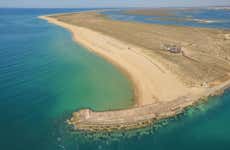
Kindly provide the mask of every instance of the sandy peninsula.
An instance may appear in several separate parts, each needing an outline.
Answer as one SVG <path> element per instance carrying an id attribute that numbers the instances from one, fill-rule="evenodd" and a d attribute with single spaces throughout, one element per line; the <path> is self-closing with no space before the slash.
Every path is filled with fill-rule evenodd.
<path id="1" fill-rule="evenodd" d="M 41 18 L 72 31 L 74 40 L 86 47 L 93 52 L 103 57 L 121 69 L 133 83 L 134 90 L 135 106 L 131 109 L 100 112 L 95 112 L 88 109 L 75 112 L 69 122 L 74 125 L 76 129 L 89 130 L 93 131 L 98 130 L 127 129 L 141 127 L 153 122 L 158 119 L 169 117 L 182 112 L 184 108 L 192 105 L 202 98 L 212 95 L 229 87 L 230 81 L 230 41 L 228 37 L 230 35 L 230 31 L 226 30 L 185 27 L 157 25 L 131 22 L 118 21 L 112 20 L 103 15 L 96 12 L 83 12 L 75 13 L 43 16 L 39 17 Z"/>

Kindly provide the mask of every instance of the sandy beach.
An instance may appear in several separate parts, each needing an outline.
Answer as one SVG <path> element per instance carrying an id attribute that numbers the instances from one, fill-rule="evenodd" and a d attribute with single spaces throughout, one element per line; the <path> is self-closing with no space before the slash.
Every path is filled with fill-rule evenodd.
<path id="1" fill-rule="evenodd" d="M 158 101 L 168 101 L 173 100 L 181 96 L 187 95 L 192 92 L 198 94 L 202 89 L 195 88 L 191 89 L 188 88 L 181 82 L 172 73 L 167 70 L 160 64 L 156 61 L 150 60 L 145 54 L 141 53 L 142 49 L 136 46 L 128 44 L 118 40 L 91 30 L 86 28 L 79 27 L 61 22 L 53 18 L 43 16 L 42 18 L 46 19 L 50 22 L 61 26 L 69 30 L 73 33 L 74 40 L 79 43 L 88 48 L 94 52 L 102 56 L 123 70 L 134 83 L 135 93 L 135 99 L 138 105 L 143 105 L 155 103 Z"/>
<path id="2" fill-rule="evenodd" d="M 156 110 L 150 112 L 152 114 L 161 113 L 161 107 L 162 109 L 162 113 L 168 113 L 168 110 L 172 110 L 170 114 L 164 116 L 171 116 L 177 114 L 171 107 L 175 107 L 174 102 L 179 102 L 180 110 L 188 106 L 193 104 L 200 99 L 213 94 L 228 87 L 230 76 L 230 59 L 229 41 L 226 37 L 230 31 L 215 30 L 184 27 L 170 27 L 158 25 L 153 26 L 149 25 L 134 23 L 124 23 L 119 21 L 115 22 L 95 13 L 89 13 L 85 13 L 67 14 L 61 15 L 41 16 L 40 18 L 70 30 L 73 35 L 73 39 L 93 52 L 106 59 L 122 70 L 133 83 L 135 104 L 135 109 L 138 108 L 145 109 L 146 106 Z M 129 39 L 124 36 L 121 38 L 115 35 L 113 37 L 109 30 L 104 32 L 105 31 L 96 28 L 97 23 L 105 28 L 109 25 L 102 21 L 121 25 L 135 30 L 135 26 L 140 26 L 137 30 L 142 31 L 141 29 L 148 31 L 149 27 L 153 28 L 158 33 L 152 33 L 154 37 L 150 44 L 140 41 L 139 44 L 135 41 L 136 37 L 129 33 Z M 182 49 L 179 54 L 173 54 L 169 52 L 161 51 L 149 51 L 149 49 L 160 49 L 163 43 L 175 43 L 177 44 L 180 39 L 184 39 L 184 35 L 189 33 L 192 28 L 193 31 L 198 30 L 209 40 L 204 47 L 202 41 L 198 41 L 201 37 L 194 42 L 192 38 L 188 38 L 188 41 L 181 41 Z M 72 124 L 77 124 L 83 120 L 90 120 L 95 123 L 96 122 L 95 117 L 92 112 L 85 112 L 79 122 L 79 114 L 75 114 L 72 119 Z M 217 45 L 222 44 L 217 54 L 213 51 L 213 57 L 210 57 L 203 59 L 207 54 L 206 49 L 214 45 L 209 43 L 217 42 Z M 84 17 L 88 17 L 97 18 L 94 20 L 87 20 L 96 25 L 91 27 L 82 21 Z M 213 65 L 215 69 L 216 73 L 209 73 L 209 78 L 206 77 L 204 68 L 212 72 L 212 68 L 208 68 L 207 65 Z M 129 111 L 128 114 L 134 115 L 144 115 L 149 114 L 148 111 L 140 112 L 139 109 L 137 114 Z M 67 21 L 71 16 L 73 21 L 78 19 L 83 22 L 76 23 Z M 119 114 L 115 113 L 116 116 L 124 115 L 126 112 L 121 110 Z M 193 51 L 193 49 L 202 48 L 202 52 Z M 106 122 L 106 119 L 102 117 L 98 119 Z M 103 112 L 105 117 L 109 112 Z M 148 39 L 144 35 L 142 38 Z M 157 118 L 154 114 L 152 118 Z M 214 33 L 217 37 L 213 38 Z M 223 51 L 226 52 L 223 57 Z M 218 50 L 219 46 L 214 49 Z M 170 35 L 168 37 L 166 31 Z M 177 35 L 173 33 L 177 31 Z M 164 33 L 164 37 L 160 35 Z M 177 39 L 176 43 L 173 39 Z M 218 64 L 214 64 L 214 62 L 218 62 Z M 114 28 L 113 31 L 118 30 Z M 141 37 L 140 33 L 138 37 Z"/>

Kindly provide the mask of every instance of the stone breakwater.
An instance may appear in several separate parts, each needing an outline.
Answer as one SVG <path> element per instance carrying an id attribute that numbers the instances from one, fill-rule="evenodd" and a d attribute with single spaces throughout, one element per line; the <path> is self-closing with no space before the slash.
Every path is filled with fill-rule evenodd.
<path id="1" fill-rule="evenodd" d="M 194 101 L 192 100 L 188 97 L 182 97 L 179 99 L 174 101 L 168 102 L 164 102 L 153 104 L 122 110 L 107 111 L 101 112 L 95 112 L 89 109 L 84 109 L 73 113 L 73 117 L 69 120 L 68 121 L 69 124 L 74 125 L 74 128 L 78 130 L 97 131 L 102 131 L 123 130 L 137 128 L 144 127 L 153 123 L 157 120 L 166 118 L 171 117 L 178 114 L 182 112 L 184 108 L 190 106 L 194 104 Z"/>
<path id="2" fill-rule="evenodd" d="M 152 124 L 156 121 L 162 119 L 172 117 L 183 112 L 187 107 L 195 105 L 202 99 L 205 100 L 208 96 L 212 96 L 219 95 L 223 93 L 225 89 L 229 88 L 230 84 L 230 79 L 219 85 L 208 89 L 204 95 L 200 95 L 196 97 L 192 96 L 187 96 L 181 97 L 173 101 L 167 102 L 160 102 L 153 104 L 135 107 L 129 109 L 109 111 L 97 112 L 93 111 L 89 109 L 83 109 L 73 113 L 73 117 L 69 120 L 67 120 L 68 124 L 73 125 L 75 130 L 92 131 L 92 132 L 101 131 L 125 130 L 138 128 L 145 127 Z"/>

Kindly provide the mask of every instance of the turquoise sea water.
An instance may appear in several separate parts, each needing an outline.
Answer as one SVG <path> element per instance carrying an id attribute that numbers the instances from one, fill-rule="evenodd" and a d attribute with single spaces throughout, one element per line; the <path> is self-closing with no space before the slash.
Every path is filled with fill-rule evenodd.
<path id="1" fill-rule="evenodd" d="M 57 12 L 74 11 L 72 10 L 60 10 L 6 9 L 1 9 L 0 12 L 0 136 L 0 150 L 27 150 L 32 149 L 47 150 L 58 149 L 58 144 L 56 144 L 56 140 L 60 131 L 65 124 L 65 121 L 74 110 L 87 107 L 97 110 L 103 110 L 125 108 L 132 105 L 132 91 L 130 83 L 122 73 L 108 62 L 83 48 L 72 41 L 71 34 L 62 28 L 58 27 L 43 20 L 38 19 L 37 16 L 44 14 Z"/>
<path id="2" fill-rule="evenodd" d="M 58 12 L 81 11 L 76 9 L 0 9 L 0 136 L 0 150 L 93 150 L 97 149 L 110 150 L 140 150 L 147 149 L 164 150 L 168 149 L 175 150 L 202 150 L 206 149 L 213 150 L 230 150 L 230 91 L 228 90 L 221 96 L 209 98 L 209 102 L 204 102 L 196 107 L 190 108 L 181 115 L 171 119 L 161 121 L 153 127 L 125 132 L 105 133 L 98 134 L 73 132 L 70 127 L 66 126 L 65 121 L 71 114 L 74 110 L 87 107 L 97 110 L 104 110 L 122 108 L 128 107 L 132 105 L 132 91 L 130 83 L 122 73 L 109 63 L 72 41 L 71 34 L 67 31 L 43 20 L 39 20 L 36 16 Z"/>

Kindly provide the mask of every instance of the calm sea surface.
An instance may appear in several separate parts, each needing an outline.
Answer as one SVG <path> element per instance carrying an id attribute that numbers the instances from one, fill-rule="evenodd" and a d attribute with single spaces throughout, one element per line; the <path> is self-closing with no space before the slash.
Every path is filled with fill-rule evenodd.
<path id="1" fill-rule="evenodd" d="M 226 10 L 218 9 L 220 10 L 210 9 L 200 9 L 196 8 L 198 9 L 178 9 L 171 12 L 171 16 L 152 16 L 136 15 L 128 14 L 124 13 L 124 9 L 118 9 L 110 10 L 103 12 L 105 14 L 116 20 L 131 21 L 135 21 L 147 23 L 161 24 L 168 25 L 192 26 L 197 27 L 221 28 L 225 29 L 229 29 L 230 27 L 230 10 Z"/>
<path id="2" fill-rule="evenodd" d="M 169 120 L 163 120 L 153 127 L 138 130 L 123 132 L 92 134 L 77 132 L 73 132 L 70 127 L 66 126 L 65 120 L 69 117 L 74 110 L 89 107 L 95 110 L 105 110 L 122 108 L 126 108 L 132 106 L 132 91 L 131 84 L 121 72 L 109 63 L 72 41 L 71 35 L 68 31 L 42 20 L 38 19 L 37 16 L 51 13 L 77 11 L 83 11 L 78 9 L 0 9 L 0 136 L 0 150 L 93 150 L 97 149 L 108 150 L 141 150 L 145 149 L 164 150 L 168 149 L 175 150 L 202 150 L 206 149 L 213 150 L 230 150 L 230 91 L 228 90 L 221 96 L 209 98 L 209 101 L 187 110 L 181 115 Z M 227 27 L 219 25 L 219 29 Z"/>
<path id="3" fill-rule="evenodd" d="M 63 128 L 64 122 L 74 110 L 87 107 L 97 110 L 107 110 L 113 108 L 125 108 L 132 105 L 132 93 L 131 84 L 121 72 L 109 63 L 72 41 L 71 34 L 62 28 L 55 26 L 37 18 L 40 15 L 58 12 L 73 11 L 80 11 L 78 10 L 49 10 L 29 9 L 25 10 L 21 9 L 0 9 L 0 136 L 0 150 L 48 150 L 61 149 L 59 144 L 61 136 L 66 132 Z"/>

